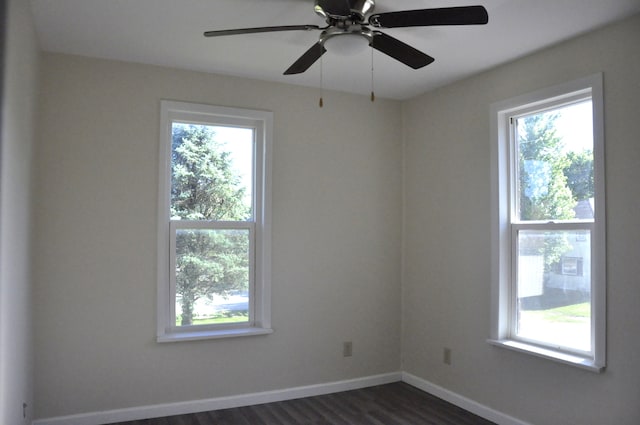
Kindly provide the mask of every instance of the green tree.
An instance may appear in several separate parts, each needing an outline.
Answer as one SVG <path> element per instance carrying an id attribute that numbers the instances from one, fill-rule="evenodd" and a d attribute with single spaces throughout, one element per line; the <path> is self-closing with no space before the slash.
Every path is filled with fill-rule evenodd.
<path id="1" fill-rule="evenodd" d="M 567 183 L 567 178 L 563 171 L 567 165 L 566 158 L 563 154 L 563 140 L 557 136 L 555 124 L 559 114 L 547 112 L 528 116 L 518 119 L 518 124 L 519 210 L 521 220 L 564 220 L 574 218 L 576 202 Z M 549 271 L 560 258 L 570 247 L 569 243 L 562 234 L 547 232 L 543 238 L 535 237 L 521 239 L 520 255 L 544 255 L 545 271 Z"/>
<path id="2" fill-rule="evenodd" d="M 581 152 L 567 152 L 565 160 L 565 166 L 563 172 L 567 180 L 567 184 L 571 191 L 575 201 L 580 201 L 589 199 L 594 197 L 594 177 L 593 154 L 592 150 L 584 150 Z"/>
<path id="3" fill-rule="evenodd" d="M 250 217 L 250 207 L 244 203 L 245 188 L 241 184 L 241 179 L 233 170 L 229 152 L 225 152 L 217 141 L 212 127 L 200 125 L 174 124 L 172 132 L 172 166 L 171 215 L 173 220 L 214 221 L 242 221 Z M 240 229 L 190 229 L 178 229 L 176 236 L 176 298 L 180 304 L 181 312 L 180 325 L 189 325 L 193 323 L 194 305 L 197 300 L 217 294 L 225 295 L 234 290 L 246 290 L 248 286 L 248 232 Z"/>
<path id="4" fill-rule="evenodd" d="M 567 178 L 563 172 L 566 165 L 565 157 L 562 153 L 563 144 L 561 139 L 556 135 L 555 122 L 558 114 L 548 113 L 541 113 L 519 119 L 518 132 L 519 141 L 520 205 L 520 217 L 524 220 L 561 220 L 573 218 L 576 203 L 567 182 Z"/>

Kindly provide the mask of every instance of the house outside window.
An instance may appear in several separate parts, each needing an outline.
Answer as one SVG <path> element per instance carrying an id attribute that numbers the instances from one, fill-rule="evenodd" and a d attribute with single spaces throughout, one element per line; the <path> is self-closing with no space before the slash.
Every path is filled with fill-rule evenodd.
<path id="1" fill-rule="evenodd" d="M 157 338 L 159 342 L 242 336 L 270 333 L 270 158 L 272 123 L 272 113 L 260 111 L 167 101 L 161 101 L 161 114 L 158 247 L 158 321 Z"/>
<path id="2" fill-rule="evenodd" d="M 518 97 L 492 105 L 493 210 L 492 283 L 492 326 L 490 343 L 596 371 L 605 367 L 605 263 L 604 150 L 602 111 L 602 76 L 598 74 L 590 77 Z"/>

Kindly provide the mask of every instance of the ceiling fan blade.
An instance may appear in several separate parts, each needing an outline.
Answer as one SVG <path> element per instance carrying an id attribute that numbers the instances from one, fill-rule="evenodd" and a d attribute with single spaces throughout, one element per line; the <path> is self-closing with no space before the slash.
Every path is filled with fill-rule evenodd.
<path id="1" fill-rule="evenodd" d="M 419 69 L 433 62 L 435 59 L 395 38 L 375 30 L 371 46 L 375 49 L 390 56 L 408 66 L 414 69 Z"/>
<path id="2" fill-rule="evenodd" d="M 211 37 L 233 35 L 257 33 L 271 32 L 307 30 L 318 30 L 325 29 L 315 25 L 290 25 L 288 26 L 279 26 L 261 27 L 238 29 L 224 30 L 220 30 L 208 31 L 204 32 L 204 37 Z"/>
<path id="3" fill-rule="evenodd" d="M 284 75 L 298 74 L 304 72 L 323 55 L 327 51 L 319 41 L 308 50 L 292 65 L 284 72 Z"/>
<path id="4" fill-rule="evenodd" d="M 488 21 L 488 14 L 486 10 L 483 6 L 464 6 L 462 7 L 454 7 L 412 10 L 384 13 L 372 15 L 369 19 L 369 24 L 375 27 L 382 28 L 391 28 L 421 26 L 462 25 L 486 24 Z"/>

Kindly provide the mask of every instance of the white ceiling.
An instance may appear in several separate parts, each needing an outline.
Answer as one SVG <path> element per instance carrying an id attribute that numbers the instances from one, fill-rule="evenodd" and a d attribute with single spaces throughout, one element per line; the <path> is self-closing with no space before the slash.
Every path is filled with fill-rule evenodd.
<path id="1" fill-rule="evenodd" d="M 319 87 L 321 62 L 324 88 L 368 95 L 371 89 L 371 50 L 366 48 L 352 56 L 341 56 L 330 51 L 304 74 L 286 76 L 282 73 L 318 39 L 319 31 L 304 31 L 241 35 L 212 38 L 203 38 L 203 31 L 263 26 L 303 24 L 326 25 L 314 12 L 311 0 L 30 0 L 42 49 L 48 51 L 143 63 L 315 87 Z M 374 84 L 377 97 L 406 99 L 620 19 L 640 12 L 640 0 L 455 0 L 377 0 L 375 12 L 482 4 L 489 12 L 489 24 L 482 26 L 400 28 L 383 31 L 434 57 L 435 63 L 415 71 L 376 51 L 374 55 Z"/>

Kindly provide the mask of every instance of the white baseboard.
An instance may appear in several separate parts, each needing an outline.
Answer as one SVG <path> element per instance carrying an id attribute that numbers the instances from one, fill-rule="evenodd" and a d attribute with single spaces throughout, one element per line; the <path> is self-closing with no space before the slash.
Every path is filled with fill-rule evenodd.
<path id="1" fill-rule="evenodd" d="M 402 371 L 402 381 L 466 410 L 499 425 L 532 425 L 528 423 L 495 410 L 451 391 L 423 379 L 408 373 Z"/>
<path id="2" fill-rule="evenodd" d="M 129 408 L 41 419 L 33 421 L 33 425 L 98 425 L 144 419 L 231 408 L 301 398 L 351 390 L 401 381 L 413 386 L 495 423 L 499 425 L 532 425 L 507 415 L 411 374 L 404 372 L 395 372 L 341 381 L 262 392 L 199 400 Z"/>
<path id="3" fill-rule="evenodd" d="M 33 425 L 96 425 L 176 415 L 238 407 L 300 398 L 351 390 L 400 381 L 404 375 L 400 372 L 396 372 L 366 377 L 299 387 L 240 395 L 200 400 L 104 411 L 34 420 Z"/>

